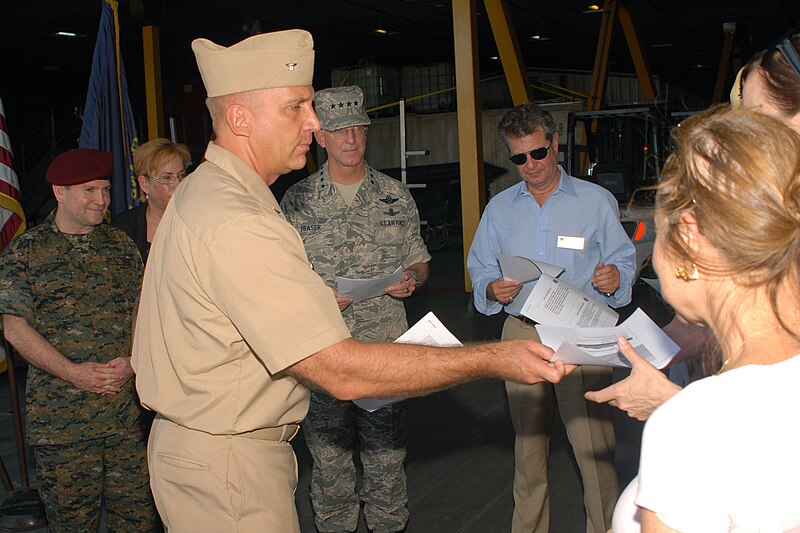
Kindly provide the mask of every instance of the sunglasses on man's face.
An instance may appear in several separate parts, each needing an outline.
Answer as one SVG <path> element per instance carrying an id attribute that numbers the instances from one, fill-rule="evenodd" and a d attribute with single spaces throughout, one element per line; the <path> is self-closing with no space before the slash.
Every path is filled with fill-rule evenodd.
<path id="1" fill-rule="evenodd" d="M 509 156 L 509 160 L 516 165 L 520 166 L 526 164 L 528 154 L 534 160 L 540 161 L 546 158 L 550 147 L 553 141 L 546 147 L 542 147 L 526 152 L 516 154 Z"/>

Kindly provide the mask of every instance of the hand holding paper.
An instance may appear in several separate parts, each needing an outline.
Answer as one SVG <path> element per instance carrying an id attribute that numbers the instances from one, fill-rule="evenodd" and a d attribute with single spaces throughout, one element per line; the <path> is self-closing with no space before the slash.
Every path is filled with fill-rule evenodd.
<path id="1" fill-rule="evenodd" d="M 618 346 L 623 355 L 630 363 L 632 367 L 632 372 L 627 378 L 602 390 L 586 392 L 585 399 L 599 403 L 607 403 L 624 411 L 631 417 L 641 421 L 647 420 L 655 409 L 682 389 L 673 383 L 662 373 L 640 356 L 627 340 L 620 338 Z"/>
<path id="2" fill-rule="evenodd" d="M 387 286 L 384 290 L 386 294 L 398 299 L 405 299 L 412 295 L 416 289 L 417 285 L 416 279 L 413 274 L 408 271 L 404 271 L 401 275 L 401 279 L 400 282 Z"/>
<path id="3" fill-rule="evenodd" d="M 388 286 L 397 284 L 401 282 L 403 275 L 402 266 L 399 266 L 390 276 L 377 279 L 357 279 L 342 277 L 337 277 L 338 297 L 351 296 L 354 304 L 374 297 L 386 295 L 385 288 Z"/>
<path id="4" fill-rule="evenodd" d="M 514 280 L 508 280 L 502 277 L 500 277 L 490 283 L 487 289 L 487 297 L 493 299 L 506 306 L 510 306 L 515 299 L 520 293 L 524 286 L 520 283 Z"/>
<path id="5" fill-rule="evenodd" d="M 332 290 L 337 303 L 337 305 L 340 311 L 344 311 L 347 307 L 353 303 L 353 298 L 349 296 L 339 296 L 338 289 L 331 287 Z"/>

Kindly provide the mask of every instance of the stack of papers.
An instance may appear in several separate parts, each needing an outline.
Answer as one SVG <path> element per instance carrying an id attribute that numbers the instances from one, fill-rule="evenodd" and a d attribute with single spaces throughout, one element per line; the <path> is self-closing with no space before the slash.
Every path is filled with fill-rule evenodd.
<path id="1" fill-rule="evenodd" d="M 556 278 L 564 270 L 559 267 L 517 256 L 497 255 L 504 278 L 522 282 L 524 287 L 511 303 L 505 306 L 506 312 L 513 315 L 522 315 L 536 321 L 542 343 L 556 350 L 551 361 L 560 360 L 572 364 L 587 364 L 609 366 L 630 367 L 629 361 L 618 351 L 617 339 L 623 335 L 642 357 L 658 368 L 665 367 L 679 351 L 678 347 L 641 309 L 637 309 L 623 324 L 615 326 L 620 316 L 600 300 L 585 294 L 578 288 Z"/>
<path id="2" fill-rule="evenodd" d="M 572 364 L 586 364 L 606 366 L 631 367 L 630 363 L 618 349 L 617 340 L 621 336 L 626 338 L 639 355 L 657 368 L 664 368 L 681 349 L 640 309 L 637 309 L 628 319 L 618 326 L 614 327 L 580 328 L 551 326 L 540 324 L 536 326 L 542 342 L 556 351 L 550 361 L 560 360 Z"/>

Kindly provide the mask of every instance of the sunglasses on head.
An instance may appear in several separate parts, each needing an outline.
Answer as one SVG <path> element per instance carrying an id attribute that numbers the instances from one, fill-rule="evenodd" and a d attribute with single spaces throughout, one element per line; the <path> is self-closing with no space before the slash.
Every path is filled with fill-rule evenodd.
<path id="1" fill-rule="evenodd" d="M 798 77 L 800 77 L 800 57 L 791 40 L 791 37 L 787 37 L 774 47 L 779 51 Z"/>
<path id="2" fill-rule="evenodd" d="M 509 160 L 516 165 L 522 165 L 526 163 L 528 154 L 534 160 L 542 160 L 546 158 L 550 147 L 552 142 L 546 147 L 542 147 L 526 152 L 516 154 L 509 156 Z"/>

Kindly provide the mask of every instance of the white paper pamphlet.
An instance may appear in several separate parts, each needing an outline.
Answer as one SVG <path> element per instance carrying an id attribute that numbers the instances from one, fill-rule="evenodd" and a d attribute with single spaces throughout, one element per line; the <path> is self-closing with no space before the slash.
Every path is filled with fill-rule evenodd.
<path id="1" fill-rule="evenodd" d="M 618 322 L 619 315 L 604 303 L 592 297 L 585 294 L 579 289 L 563 281 L 543 273 L 539 280 L 534 286 L 523 302 L 519 313 L 515 313 L 507 306 L 507 311 L 511 314 L 521 314 L 541 324 L 566 327 L 572 326 L 580 328 L 613 326 Z M 514 300 L 521 299 L 522 291 Z"/>
<path id="2" fill-rule="evenodd" d="M 402 335 L 395 340 L 396 343 L 402 343 L 419 344 L 431 346 L 462 346 L 462 344 L 440 321 L 433 312 L 428 312 L 425 316 L 410 328 Z M 356 400 L 352 402 L 366 411 L 372 412 L 380 408 L 404 399 L 400 397 L 392 398 L 371 398 Z"/>
<path id="3" fill-rule="evenodd" d="M 337 277 L 337 288 L 339 296 L 349 296 L 353 298 L 353 303 L 357 303 L 378 296 L 382 296 L 386 294 L 385 289 L 387 286 L 396 284 L 402 282 L 403 266 L 399 266 L 390 276 L 378 279 L 357 279 L 342 277 Z"/>
<path id="4" fill-rule="evenodd" d="M 535 326 L 541 338 L 541 342 L 556 350 L 550 361 L 560 360 L 570 364 L 588 364 L 606 366 L 631 367 L 630 363 L 618 349 L 617 340 L 620 336 L 624 336 L 641 357 L 657 368 L 664 368 L 681 349 L 639 308 L 623 323 L 615 327 L 578 328 L 574 327 L 560 327 L 540 324 Z"/>
<path id="5" fill-rule="evenodd" d="M 565 270 L 561 267 L 540 261 L 531 260 L 529 258 L 496 253 L 504 279 L 517 281 L 524 284 L 538 279 L 543 273 L 553 277 L 557 277 Z"/>

